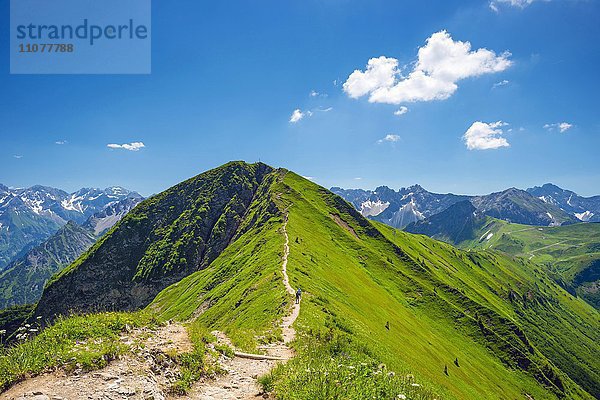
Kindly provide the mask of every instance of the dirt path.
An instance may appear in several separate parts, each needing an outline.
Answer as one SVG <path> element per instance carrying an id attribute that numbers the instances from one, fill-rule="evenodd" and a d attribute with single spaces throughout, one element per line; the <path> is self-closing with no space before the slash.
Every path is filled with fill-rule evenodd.
<path id="1" fill-rule="evenodd" d="M 236 351 L 233 358 L 221 357 L 220 364 L 228 373 L 219 376 L 215 379 L 201 382 L 195 386 L 185 399 L 213 400 L 246 399 L 255 399 L 260 397 L 261 393 L 257 382 L 257 378 L 267 373 L 278 363 L 284 362 L 294 356 L 294 352 L 287 344 L 295 338 L 296 332 L 292 326 L 300 313 L 300 304 L 293 304 L 292 313 L 283 318 L 281 326 L 282 330 L 283 342 L 269 344 L 261 347 L 265 355 L 243 353 Z M 289 238 L 287 232 L 287 216 L 282 228 L 285 239 L 282 261 L 282 268 L 283 282 L 288 293 L 294 297 L 295 291 L 290 284 L 287 272 L 287 267 L 289 252 Z M 230 340 L 222 332 L 216 331 L 212 333 L 217 337 L 218 344 L 225 344 L 233 348 Z"/>
<path id="2" fill-rule="evenodd" d="M 556 246 L 564 243 L 568 241 L 568 239 L 567 239 L 555 243 L 538 248 L 533 250 L 529 251 L 530 256 L 529 259 L 530 260 L 535 256 L 534 253 L 544 249 Z"/>
<path id="3" fill-rule="evenodd" d="M 166 354 L 174 352 L 189 352 L 192 348 L 192 344 L 189 340 L 186 329 L 180 324 L 170 324 L 154 330 L 146 329 L 137 329 L 127 334 L 123 334 L 120 339 L 123 343 L 132 346 L 133 352 L 113 361 L 106 367 L 98 371 L 86 372 L 77 371 L 73 374 L 67 374 L 61 371 L 40 375 L 17 384 L 0 395 L 1 400 L 17 399 L 32 400 L 90 399 L 95 400 L 107 399 L 162 400 L 166 398 L 164 391 L 173 383 L 177 376 L 177 367 Z"/>

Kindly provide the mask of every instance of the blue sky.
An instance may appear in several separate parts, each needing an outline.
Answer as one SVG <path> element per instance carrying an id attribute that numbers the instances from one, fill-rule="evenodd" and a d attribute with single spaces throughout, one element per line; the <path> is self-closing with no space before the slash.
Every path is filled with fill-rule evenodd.
<path id="1" fill-rule="evenodd" d="M 600 4 L 596 1 L 449 1 L 445 2 L 317 0 L 244 2 L 154 1 L 152 5 L 152 73 L 148 75 L 10 75 L 8 53 L 9 0 L 0 0 L 2 35 L 0 49 L 0 182 L 12 186 L 49 185 L 72 191 L 81 187 L 121 185 L 146 195 L 160 191 L 184 179 L 231 160 L 261 161 L 293 170 L 325 186 L 373 188 L 383 184 L 396 188 L 418 183 L 430 191 L 482 194 L 514 186 L 524 188 L 551 182 L 585 195 L 600 194 L 600 116 L 598 112 L 600 49 Z M 371 75 L 364 73 L 371 58 L 377 60 Z M 431 87 L 422 87 L 415 74 L 424 75 Z M 108 148 L 108 144 L 128 144 L 127 148 Z M 345 85 L 355 70 L 354 80 Z"/>

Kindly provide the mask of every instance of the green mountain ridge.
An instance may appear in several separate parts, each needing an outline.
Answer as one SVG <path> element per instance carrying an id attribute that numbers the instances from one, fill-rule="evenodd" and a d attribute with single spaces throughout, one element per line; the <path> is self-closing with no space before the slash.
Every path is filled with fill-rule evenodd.
<path id="1" fill-rule="evenodd" d="M 32 315 L 51 319 L 59 313 L 146 309 L 160 319 L 188 321 L 209 330 L 218 329 L 227 333 L 238 347 L 255 351 L 260 341 L 280 336 L 278 322 L 288 313 L 289 301 L 278 270 L 283 250 L 283 222 L 289 237 L 288 273 L 293 287 L 301 287 L 304 293 L 303 306 L 296 324 L 298 357 L 274 372 L 275 394 L 278 398 L 314 398 L 314 383 L 298 385 L 301 380 L 329 385 L 325 371 L 314 370 L 312 350 L 337 343 L 334 338 L 353 345 L 357 352 L 401 374 L 410 374 L 444 398 L 469 399 L 492 398 L 591 398 L 600 396 L 600 340 L 598 311 L 566 291 L 534 263 L 488 251 L 463 251 L 424 236 L 413 235 L 364 218 L 347 202 L 327 190 L 285 169 L 275 169 L 260 163 L 233 162 L 190 179 L 140 203 L 87 252 L 50 281 Z M 331 357 L 336 366 L 348 363 L 349 353 L 332 350 Z M 295 397 L 277 387 L 294 387 Z"/>
<path id="2" fill-rule="evenodd" d="M 556 281 L 573 294 L 581 297 L 600 310 L 600 223 L 582 223 L 553 227 L 534 226 L 515 224 L 474 213 L 474 208 L 465 202 L 456 204 L 443 212 L 405 227 L 406 232 L 421 234 L 450 243 L 464 249 L 486 249 L 499 251 L 510 256 L 516 256 L 539 263 Z"/>

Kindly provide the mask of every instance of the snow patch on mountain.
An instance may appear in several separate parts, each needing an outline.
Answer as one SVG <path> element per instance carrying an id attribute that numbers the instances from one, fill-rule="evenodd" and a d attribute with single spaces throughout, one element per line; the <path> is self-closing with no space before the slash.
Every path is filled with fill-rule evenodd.
<path id="1" fill-rule="evenodd" d="M 575 213 L 575 216 L 580 220 L 584 222 L 589 222 L 591 219 L 595 214 L 594 213 L 589 211 L 584 211 L 586 212 L 579 213 Z"/>
<path id="2" fill-rule="evenodd" d="M 369 216 L 376 216 L 380 214 L 388 208 L 390 204 L 389 202 L 383 202 L 380 200 L 374 201 L 368 200 L 361 203 L 361 207 L 360 211 L 362 215 L 366 217 Z"/>

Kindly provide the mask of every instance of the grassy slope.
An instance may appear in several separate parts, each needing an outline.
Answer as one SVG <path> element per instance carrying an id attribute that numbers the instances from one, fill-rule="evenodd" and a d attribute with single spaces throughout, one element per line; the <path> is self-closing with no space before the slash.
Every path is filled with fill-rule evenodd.
<path id="1" fill-rule="evenodd" d="M 288 301 L 279 271 L 283 247 L 283 236 L 280 231 L 283 221 L 283 213 L 266 211 L 275 194 L 270 185 L 276 177 L 274 173 L 259 188 L 259 194 L 252 205 L 241 226 L 242 233 L 208 268 L 194 273 L 162 291 L 150 306 L 163 319 L 177 318 L 184 321 L 200 313 L 196 323 L 212 329 L 219 329 L 225 331 L 236 345 L 246 350 L 255 350 L 254 335 L 262 335 L 267 337 L 280 335 L 273 323 L 287 313 Z"/>
<path id="2" fill-rule="evenodd" d="M 413 398 L 431 399 L 440 394 L 445 398 L 522 398 L 526 392 L 536 398 L 551 398 L 562 390 L 567 398 L 591 398 L 546 360 L 546 356 L 588 388 L 598 387 L 600 366 L 593 355 L 598 354 L 598 313 L 582 301 L 569 296 L 530 263 L 518 263 L 491 253 L 467 253 L 425 237 L 407 234 L 361 218 L 351 206 L 322 188 L 294 174 L 282 171 L 268 177 L 261 185 L 229 246 L 205 269 L 194 273 L 163 290 L 149 307 L 163 319 L 194 319 L 190 330 L 220 329 L 227 332 L 237 345 L 247 350 L 256 350 L 255 334 L 267 341 L 279 335 L 277 321 L 289 311 L 289 301 L 282 283 L 280 270 L 283 245 L 282 224 L 287 210 L 290 247 L 288 269 L 293 287 L 302 287 L 305 296 L 297 323 L 299 356 L 272 377 L 272 385 L 280 398 L 314 398 L 326 393 L 328 398 L 393 397 L 402 392 Z M 373 370 L 379 361 L 388 365 L 381 370 L 414 377 L 397 379 L 390 373 L 375 380 Z M 343 384 L 354 384 L 354 392 L 344 391 Z"/>
<path id="3" fill-rule="evenodd" d="M 525 225 L 511 224 L 490 218 L 477 234 L 477 239 L 460 243 L 460 247 L 471 249 L 482 248 L 499 250 L 508 254 L 525 258 L 544 265 L 548 270 L 559 275 L 570 285 L 574 286 L 577 294 L 600 309 L 600 292 L 590 284 L 581 284 L 593 279 L 591 266 L 595 263 L 600 263 L 600 223 L 582 223 L 557 227 L 534 227 Z M 489 240 L 479 240 L 481 236 L 486 236 L 490 233 L 494 234 Z"/>
<path id="4" fill-rule="evenodd" d="M 383 361 L 394 371 L 415 374 L 419 380 L 453 398 L 521 398 L 525 392 L 541 398 L 552 397 L 551 392 L 542 388 L 533 377 L 549 385 L 558 384 L 573 398 L 589 397 L 568 378 L 551 366 L 543 355 L 524 340 L 512 302 L 492 292 L 501 292 L 499 281 L 516 289 L 538 278 L 521 271 L 516 264 L 490 256 L 493 261 L 475 260 L 449 246 L 426 238 L 398 232 L 379 224 L 375 227 L 356 215 L 350 206 L 325 190 L 292 173 L 288 173 L 283 181 L 275 183 L 270 190 L 278 199 L 280 211 L 289 207 L 288 231 L 291 249 L 288 266 L 293 286 L 301 286 L 307 295 L 297 325 L 302 338 L 321 335 L 326 328 L 345 333 L 375 359 Z M 189 318 L 198 309 L 210 308 L 199 316 L 198 323 L 229 332 L 239 344 L 251 349 L 250 329 L 267 335 L 276 332 L 275 323 L 288 307 L 279 272 L 282 240 L 279 230 L 282 216 L 273 216 L 261 229 L 240 237 L 206 270 L 195 273 L 162 292 L 152 306 L 165 318 Z M 595 324 L 594 315 L 584 304 L 574 308 L 586 321 Z M 331 214 L 337 214 L 354 229 L 359 238 L 332 218 Z M 517 362 L 525 363 L 529 373 L 518 372 Z M 555 284 L 543 281 L 559 294 L 564 294 Z M 588 338 L 586 351 L 598 349 Z M 583 352 L 584 363 L 591 363 L 590 354 Z M 474 276 L 476 263 L 486 266 Z M 449 377 L 444 374 L 444 366 L 449 368 Z M 458 357 L 460 368 L 452 363 Z M 384 328 L 389 321 L 390 330 Z"/>
<path id="5" fill-rule="evenodd" d="M 353 215 L 342 215 L 343 219 L 352 225 L 359 236 L 358 240 L 349 232 L 338 227 L 328 214 L 338 211 L 322 199 L 331 196 L 323 191 L 318 192 L 315 185 L 290 173 L 285 180 L 294 190 L 288 195 L 293 205 L 290 209 L 288 231 L 291 239 L 290 270 L 293 285 L 302 287 L 318 300 L 306 302 L 299 321 L 307 329 L 322 324 L 326 316 L 321 310 L 325 309 L 350 326 L 353 333 L 372 348 L 380 358 L 397 370 L 409 371 L 448 388 L 449 392 L 458 398 L 498 398 L 502 392 L 508 398 L 520 398 L 524 391 L 540 397 L 548 397 L 528 375 L 508 370 L 499 359 L 480 344 L 473 342 L 472 338 L 477 336 L 472 323 L 463 316 L 461 321 L 453 322 L 462 313 L 437 299 L 423 274 L 413 273 L 412 267 L 399 258 L 391 244 L 384 240 L 369 237 L 370 226 L 360 227 L 353 223 Z M 403 248 L 413 240 L 414 236 L 399 233 L 404 239 Z M 435 257 L 452 255 L 449 245 L 445 255 L 438 248 Z M 443 372 L 445 364 L 450 367 L 450 377 L 446 377 Z M 458 356 L 461 368 L 454 367 L 452 362 Z M 391 328 L 388 332 L 384 325 L 389 321 Z M 433 244 L 438 243 L 422 237 Z"/>

